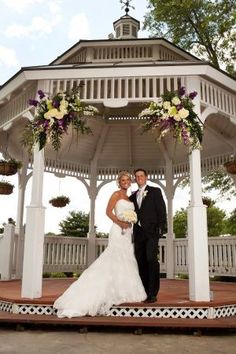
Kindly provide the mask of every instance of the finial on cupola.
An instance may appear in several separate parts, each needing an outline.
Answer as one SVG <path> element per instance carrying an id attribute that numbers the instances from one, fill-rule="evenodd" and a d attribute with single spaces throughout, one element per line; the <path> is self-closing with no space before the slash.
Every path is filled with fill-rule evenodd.
<path id="1" fill-rule="evenodd" d="M 113 22 L 113 26 L 115 31 L 115 38 L 118 39 L 133 39 L 137 38 L 137 34 L 140 28 L 140 22 L 134 18 L 129 15 L 130 8 L 135 9 L 135 7 L 131 5 L 131 0 L 119 0 L 122 5 L 122 9 L 125 9 L 125 15 L 124 15 L 117 20 L 117 21 Z"/>
<path id="2" fill-rule="evenodd" d="M 122 9 L 126 8 L 125 9 L 126 14 L 127 16 L 130 8 L 135 9 L 135 7 L 131 5 L 130 4 L 132 0 L 128 0 L 126 1 L 120 0 L 120 3 L 124 5 L 120 8 Z"/>

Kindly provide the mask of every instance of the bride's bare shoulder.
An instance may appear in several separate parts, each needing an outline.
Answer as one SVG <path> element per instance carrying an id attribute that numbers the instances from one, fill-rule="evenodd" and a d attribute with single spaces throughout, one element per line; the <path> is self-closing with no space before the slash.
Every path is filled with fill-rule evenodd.
<path id="1" fill-rule="evenodd" d="M 120 196 L 120 194 L 118 190 L 114 192 L 113 192 L 111 196 L 113 198 L 119 198 Z"/>

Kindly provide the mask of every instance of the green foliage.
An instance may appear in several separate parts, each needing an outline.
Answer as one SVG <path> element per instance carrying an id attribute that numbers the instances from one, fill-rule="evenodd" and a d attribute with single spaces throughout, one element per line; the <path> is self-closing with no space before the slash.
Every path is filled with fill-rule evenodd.
<path id="1" fill-rule="evenodd" d="M 207 219 L 208 231 L 208 235 L 209 237 L 214 236 L 218 236 L 222 234 L 224 234 L 225 226 L 225 221 L 226 215 L 224 211 L 217 207 L 213 206 L 207 208 Z"/>
<path id="2" fill-rule="evenodd" d="M 218 168 L 220 169 L 213 170 L 207 175 L 202 178 L 203 188 L 203 192 L 205 193 L 209 192 L 214 191 L 218 192 L 218 197 L 216 198 L 216 202 L 218 199 L 223 200 L 229 200 L 233 197 L 236 196 L 236 190 L 234 182 L 232 178 L 225 172 L 223 168 Z M 184 188 L 190 184 L 190 180 L 191 179 L 187 178 L 183 180 L 179 186 L 182 188 Z"/>
<path id="3" fill-rule="evenodd" d="M 53 206 L 60 207 L 65 206 L 65 205 L 70 203 L 70 199 L 66 196 L 62 195 L 55 197 L 49 200 L 49 203 L 53 205 Z"/>
<path id="4" fill-rule="evenodd" d="M 229 73 L 234 74 L 236 69 L 234 68 L 236 55 L 235 47 L 236 33 L 236 23 L 235 18 L 236 8 L 236 4 L 235 0 L 199 0 L 195 1 L 189 0 L 184 0 L 180 1 L 174 0 L 149 0 L 149 11 L 146 15 L 144 24 L 144 28 L 150 30 L 153 36 L 163 37 L 178 45 L 184 49 L 189 50 L 193 53 L 198 55 L 200 58 L 209 60 L 212 64 L 218 68 L 223 63 Z"/>
<path id="5" fill-rule="evenodd" d="M 214 236 L 218 236 L 226 233 L 226 226 L 228 221 L 227 220 L 225 212 L 219 208 L 215 206 L 214 205 L 214 201 L 211 201 L 211 205 L 207 208 L 207 217 L 208 235 L 209 237 Z M 174 231 L 176 238 L 186 237 L 187 233 L 187 210 L 182 208 L 180 209 L 182 210 L 177 211 L 174 216 L 173 221 L 173 225 Z M 233 214 L 232 219 L 229 223 L 231 226 L 233 231 L 233 222 L 236 218 L 236 212 L 235 215 Z M 229 232 L 227 233 L 234 234 L 230 232 Z M 229 231 L 230 227 L 230 225 L 228 229 Z"/>
<path id="6" fill-rule="evenodd" d="M 100 232 L 96 232 L 96 238 L 108 238 L 109 234 L 110 233 Z"/>
<path id="7" fill-rule="evenodd" d="M 13 186 L 9 181 L 2 179 L 0 182 L 0 186 Z"/>
<path id="8" fill-rule="evenodd" d="M 233 196 L 236 196 L 236 190 L 234 182 L 232 178 L 221 168 L 214 170 L 208 174 L 209 175 L 203 177 L 202 181 L 204 186 L 203 191 L 205 192 L 209 192 L 214 190 L 218 190 L 219 194 L 219 196 L 222 200 L 222 196 L 226 199 L 230 200 Z"/>
<path id="9" fill-rule="evenodd" d="M 235 235 L 236 237 L 236 209 L 234 209 L 231 213 L 231 214 L 227 220 L 226 221 L 225 228 L 225 232 L 226 234 Z"/>
<path id="10" fill-rule="evenodd" d="M 66 219 L 60 222 L 59 224 L 61 235 L 65 236 L 82 237 L 86 237 L 89 230 L 89 214 L 80 211 L 76 212 L 77 211 L 71 211 Z"/>
<path id="11" fill-rule="evenodd" d="M 176 211 L 176 212 L 173 219 L 173 227 L 175 235 L 176 239 L 177 238 L 185 237 L 187 234 L 187 210 L 182 208 L 180 209 L 182 210 Z"/>

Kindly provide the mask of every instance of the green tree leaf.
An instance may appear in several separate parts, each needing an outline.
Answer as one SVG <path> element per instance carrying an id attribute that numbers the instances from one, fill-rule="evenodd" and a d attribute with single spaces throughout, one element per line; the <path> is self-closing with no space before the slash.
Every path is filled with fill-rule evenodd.
<path id="1" fill-rule="evenodd" d="M 148 0 L 149 10 L 145 17 L 144 28 L 151 31 L 151 35 L 157 37 L 163 37 L 184 49 L 189 51 L 202 59 L 210 61 L 217 68 L 221 67 L 225 69 L 231 74 L 235 74 L 235 70 L 236 48 L 235 44 L 236 38 L 236 4 L 235 0 L 217 0 L 213 1 L 209 0 L 184 0 L 180 1 L 174 0 Z"/>

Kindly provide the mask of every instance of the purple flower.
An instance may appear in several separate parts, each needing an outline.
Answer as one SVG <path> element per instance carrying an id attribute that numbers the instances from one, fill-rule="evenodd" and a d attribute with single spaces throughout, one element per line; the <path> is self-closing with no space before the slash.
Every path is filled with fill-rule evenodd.
<path id="1" fill-rule="evenodd" d="M 46 119 L 43 123 L 43 127 L 47 129 L 49 125 L 49 121 L 47 120 Z"/>
<path id="2" fill-rule="evenodd" d="M 42 90 L 38 90 L 38 94 L 40 99 L 43 99 L 45 96 L 44 92 Z"/>
<path id="3" fill-rule="evenodd" d="M 184 86 L 180 88 L 179 91 L 179 95 L 182 96 L 184 95 L 186 91 Z"/>
<path id="4" fill-rule="evenodd" d="M 38 101 L 34 99 L 29 99 L 28 103 L 29 103 L 30 106 L 34 106 L 37 107 L 37 106 L 39 102 L 40 101 Z"/>
<path id="5" fill-rule="evenodd" d="M 181 102 L 180 104 L 176 106 L 177 110 L 179 110 L 183 108 L 183 104 Z"/>
<path id="6" fill-rule="evenodd" d="M 194 91 L 189 94 L 189 98 L 193 100 L 197 95 L 197 93 L 198 92 Z"/>
<path id="7" fill-rule="evenodd" d="M 61 102 L 56 99 L 55 98 L 52 102 L 53 107 L 55 108 L 59 108 L 60 104 L 60 103 Z"/>

